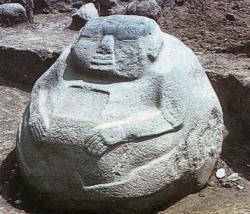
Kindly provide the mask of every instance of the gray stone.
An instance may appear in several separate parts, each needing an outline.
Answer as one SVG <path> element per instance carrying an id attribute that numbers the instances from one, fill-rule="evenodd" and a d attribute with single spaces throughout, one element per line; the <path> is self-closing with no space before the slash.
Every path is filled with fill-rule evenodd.
<path id="1" fill-rule="evenodd" d="M 156 22 L 145 17 L 135 16 L 109 16 L 90 19 L 82 30 L 79 37 L 70 49 L 64 51 L 52 67 L 36 82 L 31 95 L 31 101 L 24 114 L 17 136 L 17 152 L 21 172 L 29 185 L 39 192 L 48 207 L 55 209 L 95 211 L 101 213 L 148 213 L 172 199 L 192 192 L 204 186 L 211 174 L 215 163 L 221 151 L 223 122 L 221 107 L 204 71 L 194 53 L 176 38 L 162 32 Z"/>
<path id="2" fill-rule="evenodd" d="M 221 179 L 225 177 L 226 175 L 226 173 L 224 168 L 221 168 L 217 170 L 216 173 L 216 177 L 219 179 Z"/>
<path id="3" fill-rule="evenodd" d="M 240 185 L 237 185 L 237 188 L 242 191 L 246 188 Z"/>
<path id="4" fill-rule="evenodd" d="M 136 15 L 145 16 L 153 19 L 157 19 L 159 13 L 161 9 L 157 2 L 154 0 L 135 0 L 137 1 L 132 1 L 127 7 L 127 14 L 130 15 Z"/>
<path id="5" fill-rule="evenodd" d="M 94 4 L 93 3 L 89 3 L 84 5 L 75 12 L 72 16 L 72 23 L 70 27 L 70 28 L 76 30 L 80 30 L 90 19 L 98 17 L 98 12 Z"/>
<path id="6" fill-rule="evenodd" d="M 21 22 L 25 22 L 27 20 L 26 11 L 24 7 L 20 4 L 16 3 L 8 3 L 0 5 L 0 25 L 6 26 L 10 26 Z"/>
<path id="7" fill-rule="evenodd" d="M 239 175 L 238 173 L 232 173 L 229 177 L 228 175 L 228 180 L 234 182 L 242 179 Z"/>

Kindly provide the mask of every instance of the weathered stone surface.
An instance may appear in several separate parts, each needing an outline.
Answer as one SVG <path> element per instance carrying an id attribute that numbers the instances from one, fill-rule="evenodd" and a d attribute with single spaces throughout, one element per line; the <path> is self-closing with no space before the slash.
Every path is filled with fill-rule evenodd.
<path id="1" fill-rule="evenodd" d="M 24 114 L 17 138 L 17 150 L 22 174 L 33 188 L 40 192 L 48 207 L 65 209 L 82 209 L 100 212 L 147 213 L 175 197 L 192 192 L 204 186 L 221 151 L 223 121 L 221 108 L 217 98 L 198 60 L 190 49 L 174 37 L 162 32 L 154 21 L 145 17 L 133 16 L 111 16 L 91 19 L 82 30 L 79 38 L 70 49 L 64 51 L 53 66 L 36 82 L 31 95 L 31 101 Z"/>
<path id="2" fill-rule="evenodd" d="M 160 8 L 158 4 L 155 0 L 135 0 L 137 1 L 133 1 L 128 5 L 127 10 L 127 14 L 132 15 L 136 15 L 145 16 L 153 19 L 157 19 L 158 15 L 160 11 Z"/>
<path id="3" fill-rule="evenodd" d="M 76 30 L 80 30 L 90 19 L 98 17 L 98 12 L 94 4 L 93 3 L 89 3 L 84 5 L 79 9 L 72 15 L 72 22 L 70 28 Z"/>
<path id="4" fill-rule="evenodd" d="M 24 7 L 20 4 L 16 3 L 8 3 L 0 5 L 0 27 L 1 25 L 6 26 L 10 26 L 21 22 L 25 22 L 27 20 L 26 11 Z"/>

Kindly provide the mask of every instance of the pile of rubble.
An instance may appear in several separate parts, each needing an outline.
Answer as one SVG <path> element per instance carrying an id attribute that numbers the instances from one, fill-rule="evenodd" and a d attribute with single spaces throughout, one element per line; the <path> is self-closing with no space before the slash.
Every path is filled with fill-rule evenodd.
<path id="1" fill-rule="evenodd" d="M 70 4 L 63 1 L 57 1 L 53 2 L 44 0 L 43 8 L 41 11 L 41 0 L 38 5 L 38 2 L 31 0 L 24 0 L 17 3 L 5 3 L 0 5 L 0 26 L 11 26 L 21 22 L 29 21 L 33 24 L 33 13 L 42 13 L 73 12 L 72 19 L 72 24 L 70 25 L 70 29 L 75 30 L 80 30 L 86 23 L 89 19 L 98 16 L 119 14 L 136 15 L 145 16 L 157 20 L 160 13 L 161 9 L 159 1 L 153 0 L 138 0 L 128 1 L 124 0 L 120 1 L 114 0 L 97 1 L 93 1 L 89 3 L 85 3 L 85 1 L 70 1 Z M 14 0 L 10 2 L 17 2 Z"/>
<path id="2" fill-rule="evenodd" d="M 218 168 L 215 173 L 216 178 L 218 179 L 219 183 L 222 187 L 229 188 L 234 188 L 240 191 L 246 191 L 246 189 L 244 186 L 244 179 L 245 178 L 241 177 L 240 173 L 236 172 L 234 172 L 229 168 L 225 166 L 226 167 L 218 167 Z"/>

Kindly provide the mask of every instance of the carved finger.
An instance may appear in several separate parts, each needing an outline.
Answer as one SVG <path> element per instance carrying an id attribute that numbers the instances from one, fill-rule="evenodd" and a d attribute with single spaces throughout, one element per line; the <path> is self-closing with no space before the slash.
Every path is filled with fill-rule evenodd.
<path id="1" fill-rule="evenodd" d="M 88 148 L 96 139 L 98 136 L 98 134 L 94 134 L 96 135 L 91 136 L 87 141 L 84 146 Z"/>
<path id="2" fill-rule="evenodd" d="M 34 140 L 37 141 L 39 140 L 38 135 L 39 137 L 39 134 L 36 127 L 34 123 L 32 124 L 31 125 L 31 130 Z"/>
<path id="3" fill-rule="evenodd" d="M 38 122 L 35 126 L 35 127 L 37 131 L 38 135 L 37 135 L 39 139 L 42 139 L 43 133 L 41 128 Z"/>
<path id="4" fill-rule="evenodd" d="M 92 150 L 103 140 L 98 136 L 97 136 L 90 146 L 89 145 L 88 149 Z"/>
<path id="5" fill-rule="evenodd" d="M 93 142 L 87 149 L 89 153 L 93 154 L 93 149 L 95 148 L 99 141 L 97 141 L 97 140 Z"/>
<path id="6" fill-rule="evenodd" d="M 95 154 L 105 145 L 100 141 L 95 147 L 92 152 L 94 153 L 92 154 Z"/>
<path id="7" fill-rule="evenodd" d="M 40 119 L 38 119 L 38 121 L 37 125 L 40 131 L 40 134 L 43 136 L 45 136 L 46 132 L 46 130 L 43 125 Z"/>
<path id="8" fill-rule="evenodd" d="M 46 130 L 44 126 L 40 123 L 36 125 L 38 125 L 39 132 L 40 134 L 40 138 L 44 140 L 46 136 Z"/>
<path id="9" fill-rule="evenodd" d="M 104 154 L 104 151 L 105 153 L 108 149 L 109 148 L 105 145 L 103 145 L 103 147 L 101 149 L 96 152 L 97 157 L 98 156 L 102 156 L 100 155 Z"/>

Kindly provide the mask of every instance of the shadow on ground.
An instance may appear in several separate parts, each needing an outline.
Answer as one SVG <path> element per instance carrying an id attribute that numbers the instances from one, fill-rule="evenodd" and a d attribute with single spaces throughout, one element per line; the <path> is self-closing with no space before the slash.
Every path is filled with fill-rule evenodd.
<path id="1" fill-rule="evenodd" d="M 27 92 L 31 92 L 32 90 L 33 85 L 29 85 L 18 83 L 17 83 L 7 80 L 1 76 L 0 77 L 0 86 L 3 85 L 7 87 L 16 88 L 17 88 L 23 91 Z"/>
<path id="2" fill-rule="evenodd" d="M 14 150 L 8 154 L 7 158 L 3 161 L 1 166 L 0 167 L 0 182 L 1 194 L 4 199 L 12 206 L 18 209 L 21 209 L 29 212 L 29 211 L 33 210 L 32 207 L 27 199 L 28 197 L 25 192 L 26 187 L 20 175 L 16 156 L 16 151 Z"/>
<path id="3" fill-rule="evenodd" d="M 229 134 L 226 138 L 223 143 L 221 158 L 234 172 L 237 172 L 241 174 L 241 176 L 250 181 L 250 136 L 247 134 L 239 131 L 235 133 L 229 133 Z"/>

